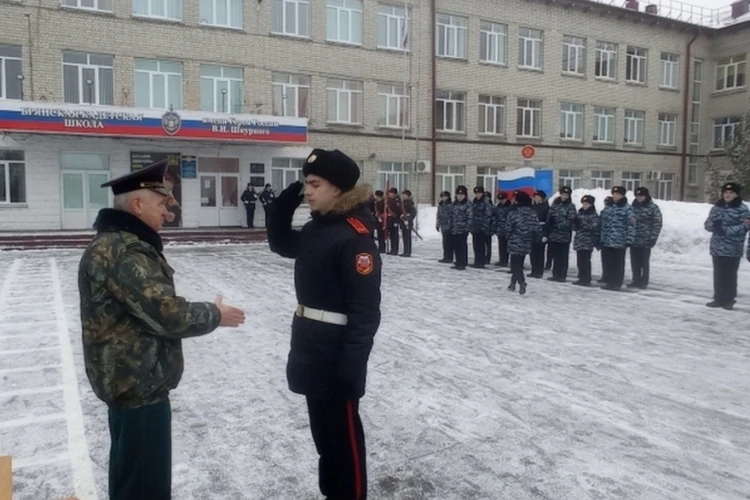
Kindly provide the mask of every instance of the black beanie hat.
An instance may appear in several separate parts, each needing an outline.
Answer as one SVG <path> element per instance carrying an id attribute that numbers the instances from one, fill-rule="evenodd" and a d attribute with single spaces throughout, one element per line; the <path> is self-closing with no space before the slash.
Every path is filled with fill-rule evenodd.
<path id="1" fill-rule="evenodd" d="M 722 188 L 722 193 L 727 191 L 731 191 L 736 193 L 738 196 L 741 195 L 741 190 L 742 190 L 741 186 L 737 183 L 729 182 L 730 183 L 725 183 Z"/>
<path id="2" fill-rule="evenodd" d="M 642 196 L 649 197 L 650 195 L 648 188 L 644 187 L 640 187 L 635 190 L 635 196 Z"/>
<path id="3" fill-rule="evenodd" d="M 355 187 L 360 175 L 359 166 L 349 156 L 338 150 L 329 151 L 321 149 L 314 149 L 307 159 L 302 170 L 303 176 L 315 175 L 325 179 L 340 189 L 345 192 L 351 190 Z"/>
<path id="4" fill-rule="evenodd" d="M 512 194 L 514 195 L 514 199 L 519 206 L 531 206 L 531 198 L 527 192 L 523 191 L 516 191 Z"/>
<path id="5" fill-rule="evenodd" d="M 616 186 L 612 188 L 611 192 L 612 194 L 616 194 L 617 193 L 622 195 L 625 196 L 627 192 L 627 190 L 625 187 L 621 186 Z"/>
<path id="6" fill-rule="evenodd" d="M 582 197 L 581 202 L 582 203 L 588 203 L 593 205 L 595 202 L 595 197 L 594 197 L 590 195 L 586 195 Z"/>

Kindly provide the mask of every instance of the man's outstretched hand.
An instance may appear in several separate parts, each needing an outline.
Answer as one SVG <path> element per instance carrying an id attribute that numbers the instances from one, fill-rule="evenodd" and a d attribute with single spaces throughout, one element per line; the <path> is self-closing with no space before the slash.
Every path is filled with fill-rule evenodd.
<path id="1" fill-rule="evenodd" d="M 245 314 L 243 310 L 223 303 L 223 298 L 220 294 L 215 300 L 215 305 L 219 308 L 221 315 L 220 326 L 229 327 L 237 327 L 245 322 Z"/>

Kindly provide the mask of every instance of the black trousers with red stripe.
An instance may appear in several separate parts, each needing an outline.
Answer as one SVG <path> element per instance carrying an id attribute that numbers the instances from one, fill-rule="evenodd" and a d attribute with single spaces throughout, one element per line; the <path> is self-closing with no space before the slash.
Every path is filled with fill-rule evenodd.
<path id="1" fill-rule="evenodd" d="M 319 486 L 322 494 L 329 500 L 365 500 L 367 496 L 367 477 L 364 433 L 358 411 L 359 400 L 324 400 L 307 397 L 307 403 L 312 434 L 319 457 Z"/>

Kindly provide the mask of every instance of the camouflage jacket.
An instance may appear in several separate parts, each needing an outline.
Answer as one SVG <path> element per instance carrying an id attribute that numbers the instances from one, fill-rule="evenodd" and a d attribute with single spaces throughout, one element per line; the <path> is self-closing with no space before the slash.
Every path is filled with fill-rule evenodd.
<path id="1" fill-rule="evenodd" d="M 536 211 L 530 206 L 519 206 L 511 209 L 508 213 L 506 221 L 506 233 L 508 237 L 508 250 L 511 255 L 526 255 L 531 253 L 533 243 L 542 231 L 541 225 L 539 223 Z"/>
<path id="2" fill-rule="evenodd" d="M 214 303 L 191 303 L 175 294 L 173 271 L 161 253 L 162 243 L 157 233 L 134 216 L 119 210 L 105 209 L 100 212 L 95 225 L 98 233 L 84 253 L 80 263 L 78 276 L 85 370 L 95 394 L 108 405 L 124 408 L 133 408 L 157 402 L 165 398 L 172 389 L 176 388 L 181 378 L 184 364 L 180 339 L 210 333 L 220 324 L 220 311 Z"/>
<path id="3" fill-rule="evenodd" d="M 710 244 L 710 254 L 714 257 L 742 257 L 744 242 L 750 226 L 743 224 L 745 220 L 750 219 L 750 212 L 740 197 L 728 203 L 721 199 L 713 206 L 705 223 L 705 229 L 712 233 Z"/>

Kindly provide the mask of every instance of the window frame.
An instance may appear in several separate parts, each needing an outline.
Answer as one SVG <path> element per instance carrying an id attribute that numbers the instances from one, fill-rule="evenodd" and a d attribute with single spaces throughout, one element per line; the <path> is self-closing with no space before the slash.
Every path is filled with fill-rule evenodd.
<path id="1" fill-rule="evenodd" d="M 591 181 L 590 183 L 591 189 L 602 189 L 611 190 L 614 185 L 614 170 L 591 170 Z"/>
<path id="2" fill-rule="evenodd" d="M 619 48 L 617 43 L 601 40 L 597 40 L 595 51 L 595 61 L 594 75 L 595 79 L 606 81 L 617 81 L 618 57 Z M 606 76 L 603 75 L 602 68 L 606 67 L 608 71 Z M 606 53 L 606 66 L 603 64 L 604 56 Z M 610 69 L 612 74 L 610 75 Z M 602 74 L 597 74 L 598 72 Z"/>
<path id="3" fill-rule="evenodd" d="M 625 82 L 631 84 L 643 85 L 647 84 L 648 49 L 634 46 L 627 46 L 626 51 L 626 61 Z M 638 78 L 631 78 L 635 76 Z"/>
<path id="4" fill-rule="evenodd" d="M 731 136 L 737 137 L 742 130 L 743 122 L 742 116 L 729 116 L 727 117 L 713 118 L 713 130 L 712 149 L 717 150 L 721 150 L 725 149 L 725 143 L 729 140 L 727 137 L 726 130 L 732 129 Z M 721 129 L 721 142 L 717 142 L 717 129 Z M 727 123 L 716 123 L 721 120 L 725 121 Z"/>
<path id="5" fill-rule="evenodd" d="M 640 187 L 643 181 L 643 172 L 624 171 L 622 174 L 622 184 L 628 191 L 633 192 Z"/>
<path id="6" fill-rule="evenodd" d="M 644 145 L 645 137 L 645 111 L 639 110 L 626 109 L 625 112 L 624 122 L 625 122 L 624 138 L 623 145 L 630 146 L 641 147 Z M 631 131 L 635 132 L 635 141 L 628 140 L 628 136 Z M 640 113 L 640 117 L 634 115 Z M 635 116 L 627 116 L 630 114 Z M 638 125 L 640 122 L 640 128 Z"/>
<path id="7" fill-rule="evenodd" d="M 714 83 L 714 88 L 715 92 L 721 92 L 732 91 L 746 88 L 747 84 L 747 54 L 738 54 L 717 60 L 716 65 Z M 727 87 L 727 80 L 729 76 L 729 67 L 734 68 L 734 85 Z M 724 75 L 722 79 L 723 85 L 722 89 L 718 87 L 719 79 L 719 72 L 723 70 Z M 741 85 L 737 85 L 738 78 L 741 74 L 743 81 Z M 726 64 L 721 64 L 723 61 L 727 61 Z"/>
<path id="8" fill-rule="evenodd" d="M 438 90 L 435 101 L 436 112 L 439 117 L 442 109 L 442 123 L 438 125 L 437 132 L 446 133 L 462 134 L 466 132 L 466 106 L 467 104 L 465 92 Z M 450 121 L 454 124 L 452 128 L 446 128 L 446 124 Z M 447 111 L 452 109 L 452 117 L 449 119 Z"/>
<path id="9" fill-rule="evenodd" d="M 583 171 L 580 169 L 559 169 L 557 173 L 558 180 L 558 184 L 560 187 L 567 186 L 571 187 L 571 190 L 580 189 L 582 185 L 582 177 Z"/>
<path id="10" fill-rule="evenodd" d="M 95 7 L 88 7 L 81 5 L 83 0 L 61 0 L 61 6 L 65 8 L 77 9 L 89 11 L 100 12 L 112 13 L 114 0 L 93 0 L 95 4 Z M 104 8 L 100 7 L 100 4 L 104 3 L 108 2 L 110 6 L 109 8 Z M 72 6 L 70 3 L 76 4 Z"/>
<path id="11" fill-rule="evenodd" d="M 179 61 L 160 59 L 137 58 L 134 62 L 134 99 L 138 89 L 136 76 L 140 73 L 148 74 L 149 78 L 149 109 L 160 109 L 169 110 L 170 108 L 177 109 L 182 109 L 184 106 L 184 63 Z M 164 75 L 165 97 L 166 108 L 156 107 L 153 106 L 154 98 L 153 86 L 154 75 Z M 179 76 L 180 86 L 179 106 L 174 106 L 170 103 L 169 84 L 169 76 Z M 139 61 L 150 61 L 158 63 L 158 71 L 150 70 L 144 70 L 135 68 Z M 180 73 L 175 73 L 162 70 L 161 67 L 165 63 L 176 63 L 180 65 Z"/>
<path id="12" fill-rule="evenodd" d="M 479 61 L 482 63 L 500 66 L 507 66 L 508 62 L 508 25 L 484 20 L 480 20 L 480 26 Z M 497 57 L 492 60 L 489 55 L 494 51 Z M 485 53 L 483 58 L 483 48 L 486 48 Z M 500 32 L 495 28 L 501 28 Z"/>
<path id="13" fill-rule="evenodd" d="M 199 15 L 199 24 L 202 26 L 206 26 L 217 27 L 236 30 L 244 30 L 244 0 L 199 0 L 199 13 L 203 8 L 204 2 L 209 2 L 211 6 L 212 16 L 212 21 L 203 22 L 203 17 Z M 216 21 L 217 17 L 217 4 L 221 2 L 226 4 L 227 24 L 221 24 Z M 240 2 L 240 17 L 238 26 L 232 25 L 232 11 L 233 13 L 232 3 L 237 1 Z"/>
<path id="14" fill-rule="evenodd" d="M 363 0 L 326 0 L 326 41 L 330 42 L 362 47 L 364 34 L 364 7 Z M 332 38 L 329 31 L 331 27 L 329 23 L 331 21 L 330 17 L 332 13 L 335 17 L 335 24 L 334 29 L 336 37 Z M 342 17 L 345 15 L 347 19 L 346 25 L 348 28 L 347 38 L 342 37 L 343 30 Z M 353 20 L 359 17 L 359 31 L 355 31 L 355 24 Z M 349 2 L 358 2 L 358 8 L 347 6 Z M 333 2 L 341 2 L 342 5 L 332 5 Z"/>
<path id="15" fill-rule="evenodd" d="M 28 204 L 27 162 L 25 155 L 25 151 L 2 148 L 0 151 L 0 164 L 2 179 L 2 184 L 3 190 L 0 194 L 0 207 L 7 207 L 22 206 Z M 13 201 L 10 169 L 13 167 L 20 167 L 23 174 L 23 188 L 22 199 L 18 201 Z M 11 159 L 5 157 L 10 155 L 15 152 L 21 158 Z"/>
<path id="16" fill-rule="evenodd" d="M 148 13 L 147 14 L 136 12 L 136 0 L 132 0 L 132 16 L 137 18 L 156 19 L 174 22 L 182 22 L 184 15 L 184 5 L 183 0 L 139 0 L 147 3 L 148 7 Z M 169 15 L 169 2 L 176 2 L 179 13 L 179 17 L 173 17 Z M 164 15 L 154 14 L 153 11 L 153 6 L 157 3 L 162 3 L 163 5 Z"/>
<path id="17" fill-rule="evenodd" d="M 661 74 L 660 83 L 660 88 L 673 90 L 677 90 L 679 87 L 679 79 L 680 75 L 679 70 L 679 54 L 665 52 L 661 52 L 660 65 Z M 668 59 L 664 59 L 666 55 Z"/>
<path id="18" fill-rule="evenodd" d="M 382 161 L 378 163 L 378 184 L 380 189 L 385 191 L 387 186 L 390 188 L 396 188 L 400 192 L 409 188 L 410 173 L 412 164 L 408 162 L 404 163 L 400 162 L 388 161 L 384 162 Z M 397 182 L 393 183 L 387 182 L 394 177 Z"/>
<path id="19" fill-rule="evenodd" d="M 272 188 L 277 193 L 279 193 L 292 183 L 296 181 L 300 181 L 304 182 L 302 171 L 306 160 L 305 158 L 283 157 L 271 157 L 271 182 Z M 278 172 L 282 171 L 282 185 L 278 186 L 274 185 L 274 172 Z M 296 178 L 290 179 L 287 178 L 287 174 L 296 174 Z M 283 161 L 288 164 L 280 167 L 277 163 Z"/>
<path id="20" fill-rule="evenodd" d="M 411 25 L 411 15 L 410 8 L 405 9 L 404 15 L 399 15 L 397 11 L 403 11 L 405 7 L 386 3 L 377 3 L 377 48 L 383 50 L 389 50 L 403 52 L 409 52 L 409 37 Z M 396 21 L 396 34 L 399 45 L 395 47 L 390 45 L 392 21 Z M 381 43 L 380 34 L 380 30 L 381 20 L 384 21 L 386 44 Z M 382 12 L 382 9 L 389 9 L 391 12 Z"/>
<path id="21" fill-rule="evenodd" d="M 561 140 L 566 141 L 572 141 L 583 142 L 585 130 L 585 105 L 578 103 L 562 102 L 560 105 L 560 114 L 559 135 Z M 572 120 L 573 130 L 574 135 L 578 130 L 580 126 L 580 137 L 569 134 L 568 127 L 569 120 Z M 562 109 L 565 107 L 569 107 L 569 109 Z"/>
<path id="22" fill-rule="evenodd" d="M 199 82 L 201 102 L 201 110 L 210 112 L 226 114 L 238 114 L 243 112 L 244 104 L 244 70 L 242 67 L 222 66 L 211 64 L 202 64 L 200 67 L 200 73 Z M 212 86 L 212 109 L 208 110 L 204 109 L 203 94 L 203 87 L 204 81 L 210 81 Z M 227 90 L 226 110 L 219 109 L 217 87 L 218 82 L 225 82 Z M 222 76 L 218 77 L 212 76 L 206 76 L 202 74 L 204 67 L 216 68 L 221 70 Z M 240 103 L 236 105 L 232 104 L 234 93 L 232 89 L 236 89 L 236 83 L 239 83 L 239 97 Z M 229 76 L 224 76 L 225 70 L 240 70 L 241 74 L 241 78 L 237 78 Z M 232 109 L 238 105 L 241 109 Z"/>
<path id="23" fill-rule="evenodd" d="M 376 87 L 377 103 L 378 108 L 377 123 L 377 128 L 404 129 L 410 129 L 410 107 L 411 101 L 410 97 L 411 89 L 408 87 L 404 88 L 404 84 L 396 84 L 379 82 Z M 390 124 L 390 107 L 395 104 L 396 108 L 397 124 Z M 385 108 L 381 109 L 381 98 L 385 98 Z M 383 92 L 385 87 L 392 92 Z M 401 93 L 394 92 L 399 89 Z"/>
<path id="24" fill-rule="evenodd" d="M 663 147 L 675 148 L 677 146 L 676 139 L 677 115 L 669 113 L 658 113 L 659 133 L 659 139 L 658 146 Z M 671 137 L 671 142 L 664 142 L 665 136 L 666 135 L 669 140 Z M 670 120 L 667 118 L 673 118 Z"/>
<path id="25" fill-rule="evenodd" d="M 326 89 L 327 99 L 327 123 L 331 124 L 346 125 L 362 125 L 364 118 L 364 101 L 363 97 L 364 93 L 364 85 L 362 81 L 333 78 L 328 78 Z M 341 120 L 342 112 L 339 105 L 341 101 L 340 100 L 343 95 L 348 95 L 348 120 Z M 336 110 L 336 115 L 335 120 L 331 118 L 331 102 L 332 92 L 335 96 Z M 341 88 L 332 86 L 333 82 L 341 82 Z M 355 107 L 359 112 L 359 117 L 353 117 Z M 360 88 L 346 88 L 352 84 L 356 84 Z M 354 103 L 358 103 L 357 107 Z"/>
<path id="26" fill-rule="evenodd" d="M 520 68 L 534 70 L 542 70 L 544 62 L 544 31 L 538 29 L 523 27 L 519 27 L 518 45 L 519 49 L 518 66 Z M 528 46 L 532 49 L 530 58 L 527 57 L 526 50 Z M 533 38 L 531 33 L 538 33 L 540 38 Z M 531 59 L 531 64 L 527 64 L 527 59 Z"/>
<path id="27" fill-rule="evenodd" d="M 586 72 L 586 38 L 573 35 L 563 35 L 562 73 L 565 75 L 585 76 Z M 570 61 L 575 61 L 576 68 L 570 69 Z M 566 59 L 569 66 L 566 69 Z M 571 55 L 575 55 L 575 58 L 571 58 Z M 577 45 L 575 42 L 581 42 Z"/>
<path id="28" fill-rule="evenodd" d="M 486 95 L 478 95 L 478 134 L 486 136 L 506 136 L 507 109 L 507 98 L 503 96 Z M 488 127 L 490 119 L 491 116 L 493 127 Z"/>
<path id="29" fill-rule="evenodd" d="M 466 17 L 449 14 L 438 13 L 436 17 L 436 56 L 442 58 L 464 60 L 468 59 L 468 27 L 469 21 Z M 441 32 L 444 36 L 444 47 L 440 42 Z M 447 22 L 441 22 L 441 17 L 443 20 L 447 19 Z M 452 32 L 453 42 L 451 45 L 451 34 Z M 463 39 L 463 45 L 459 42 Z"/>
<path id="30" fill-rule="evenodd" d="M 542 117 L 543 101 L 540 99 L 518 98 L 516 105 L 517 112 L 516 119 L 516 136 L 520 138 L 537 139 L 542 138 L 543 132 L 543 124 Z M 521 132 L 526 130 L 527 120 L 527 111 L 531 122 L 532 136 Z M 539 103 L 539 107 L 532 107 L 531 103 Z M 538 123 L 538 129 L 536 136 L 534 133 Z M 527 103 L 522 106 L 522 102 Z"/>
<path id="31" fill-rule="evenodd" d="M 295 38 L 311 39 L 311 4 L 310 0 L 271 0 L 271 34 L 280 36 L 297 37 Z M 295 20 L 295 32 L 286 32 L 287 20 L 286 15 L 287 13 L 287 4 L 294 4 Z M 274 29 L 274 7 L 280 4 L 281 14 L 281 30 Z M 301 5 L 306 5 L 306 18 L 304 24 L 300 22 L 300 17 Z M 306 34 L 301 34 L 301 26 L 305 27 Z"/>
<path id="32" fill-rule="evenodd" d="M 279 116 L 301 118 L 309 118 L 311 105 L 311 77 L 307 75 L 291 73 L 277 72 L 272 72 L 272 115 Z M 287 114 L 288 109 L 286 104 L 289 102 L 288 95 L 290 89 L 294 89 L 295 95 L 295 114 Z M 283 110 L 281 114 L 277 113 L 276 104 L 276 95 L 277 89 L 280 89 L 280 97 Z M 305 107 L 304 112 L 301 113 L 302 91 L 302 89 L 306 90 Z M 277 78 L 286 77 L 288 81 L 284 82 L 273 81 Z M 300 79 L 306 79 L 307 83 L 301 83 Z M 296 78 L 299 83 L 293 82 Z"/>
<path id="33" fill-rule="evenodd" d="M 465 166 L 457 165 L 438 165 L 435 170 L 436 180 L 436 186 L 437 194 L 443 191 L 447 191 L 454 194 L 457 187 L 465 184 L 466 169 Z M 450 189 L 446 188 L 446 181 L 449 181 L 451 186 Z"/>
<path id="34" fill-rule="evenodd" d="M 62 50 L 62 72 L 63 102 L 71 104 L 85 104 L 92 105 L 113 106 L 115 98 L 115 55 L 109 54 Z M 77 87 L 78 102 L 67 101 L 67 93 L 66 67 L 73 67 L 77 68 L 78 89 Z M 101 101 L 102 87 L 102 72 L 107 70 L 111 71 L 111 92 L 112 102 L 107 103 Z M 86 83 L 83 74 L 85 70 L 93 70 L 94 74 L 92 86 L 93 90 L 93 98 L 91 102 L 87 102 L 84 97 L 88 94 L 85 88 Z M 66 62 L 65 59 L 66 54 L 85 55 L 87 63 L 83 64 Z M 108 66 L 97 64 L 91 62 L 92 57 L 110 57 L 112 61 L 112 65 Z"/>
<path id="35" fill-rule="evenodd" d="M 10 56 L 0 55 L 0 101 L 5 100 L 23 100 L 23 80 L 18 80 L 18 75 L 23 76 L 23 47 L 19 45 L 7 44 L 0 44 L 0 48 L 13 49 L 13 51 L 18 50 L 19 56 Z M 8 71 L 8 61 L 14 61 L 19 65 L 20 73 L 13 75 Z M 8 97 L 8 90 L 12 81 L 16 86 L 15 90 L 17 93 L 18 97 Z"/>
<path id="36" fill-rule="evenodd" d="M 614 144 L 616 136 L 616 108 L 603 106 L 594 106 L 593 110 L 594 124 L 594 134 L 591 141 L 595 144 Z M 604 122 L 605 136 L 607 139 L 604 140 L 600 139 L 601 126 Z M 611 114 L 605 113 L 611 110 Z M 604 111 L 604 113 L 597 112 L 599 111 Z"/>

